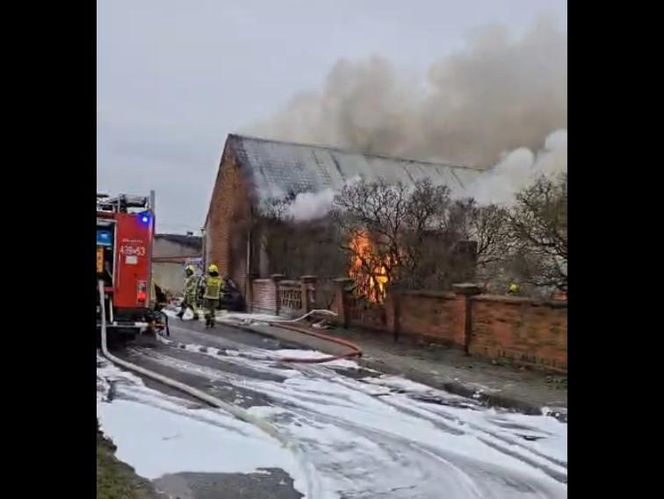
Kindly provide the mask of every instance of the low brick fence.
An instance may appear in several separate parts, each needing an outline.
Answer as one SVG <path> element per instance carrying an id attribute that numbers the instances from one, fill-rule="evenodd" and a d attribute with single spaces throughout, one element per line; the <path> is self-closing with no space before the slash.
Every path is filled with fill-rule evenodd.
<path id="1" fill-rule="evenodd" d="M 480 288 L 473 284 L 457 284 L 452 292 L 418 291 L 403 291 L 389 293 L 384 304 L 370 303 L 354 295 L 352 280 L 345 278 L 334 279 L 335 290 L 331 308 L 337 314 L 339 326 L 354 327 L 391 335 L 395 338 L 410 337 L 462 349 L 469 355 L 493 359 L 508 359 L 517 364 L 566 373 L 567 365 L 567 302 L 539 301 L 527 298 L 486 295 L 480 293 Z M 296 280 L 289 280 L 279 273 L 268 278 L 252 279 L 247 302 L 249 311 L 293 318 L 316 308 L 316 276 L 303 276 Z"/>
<path id="2" fill-rule="evenodd" d="M 455 284 L 453 292 L 411 291 L 394 292 L 388 295 L 384 305 L 366 304 L 353 295 L 350 279 L 336 279 L 337 289 L 332 308 L 338 315 L 339 324 L 344 327 L 355 327 L 388 333 L 395 337 L 411 337 L 463 349 L 467 354 L 492 359 L 507 359 L 517 364 L 559 372 L 567 372 L 567 302 L 541 301 L 525 298 L 488 295 L 480 294 L 480 288 L 472 284 Z"/>
<path id="3" fill-rule="evenodd" d="M 480 295 L 472 297 L 472 330 L 468 353 L 489 358 L 506 358 L 523 364 L 563 371 L 567 370 L 567 302 L 546 302 L 531 300 L 525 298 Z"/>
<path id="4" fill-rule="evenodd" d="M 291 318 L 300 316 L 316 307 L 316 276 L 303 276 L 296 280 L 287 280 L 283 274 L 274 274 L 270 278 L 252 279 L 247 299 L 248 311 L 282 316 Z"/>

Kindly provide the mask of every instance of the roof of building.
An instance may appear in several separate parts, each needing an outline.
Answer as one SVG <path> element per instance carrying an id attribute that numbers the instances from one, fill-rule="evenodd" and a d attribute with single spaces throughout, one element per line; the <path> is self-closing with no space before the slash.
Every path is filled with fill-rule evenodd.
<path id="1" fill-rule="evenodd" d="M 202 238 L 198 236 L 177 234 L 165 234 L 155 234 L 155 239 L 159 239 L 168 241 L 173 243 L 192 248 L 198 250 L 202 250 Z"/>
<path id="2" fill-rule="evenodd" d="M 483 173 L 482 169 L 467 166 L 423 161 L 372 154 L 359 153 L 328 146 L 293 143 L 233 134 L 229 134 L 224 147 L 224 155 L 230 148 L 247 178 L 256 200 L 291 198 L 303 192 L 317 193 L 329 189 L 336 191 L 357 178 L 370 182 L 381 181 L 387 184 L 413 184 L 418 180 L 428 178 L 435 184 L 448 186 L 454 195 L 462 195 L 473 180 Z M 210 215 L 211 202 L 205 221 L 206 226 Z M 222 162 L 217 177 L 217 183 L 221 177 Z M 215 196 L 216 186 L 211 196 Z"/>
<path id="3" fill-rule="evenodd" d="M 454 193 L 462 193 L 475 178 L 483 173 L 481 169 L 458 165 L 420 161 L 372 154 L 357 153 L 331 147 L 291 143 L 231 134 L 227 138 L 227 147 L 231 147 L 239 164 L 245 169 L 251 180 L 256 194 L 261 198 L 279 198 L 304 192 L 319 192 L 329 188 L 337 190 L 341 188 L 348 182 L 359 177 L 367 181 L 382 181 L 388 184 L 412 184 L 421 179 L 428 178 L 435 184 L 448 186 Z"/>

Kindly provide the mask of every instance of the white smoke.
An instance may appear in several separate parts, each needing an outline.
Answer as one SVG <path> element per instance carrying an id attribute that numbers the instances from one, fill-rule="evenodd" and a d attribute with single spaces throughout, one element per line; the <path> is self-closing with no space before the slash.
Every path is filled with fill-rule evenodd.
<path id="1" fill-rule="evenodd" d="M 335 196 L 342 189 L 336 190 L 331 188 L 327 188 L 318 192 L 304 192 L 297 194 L 294 200 L 286 207 L 285 214 L 294 221 L 302 222 L 320 219 L 326 216 L 332 209 Z M 344 186 L 350 186 L 362 180 L 358 174 L 345 181 Z"/>
<path id="2" fill-rule="evenodd" d="M 479 204 L 495 203 L 500 204 L 511 204 L 515 199 L 515 193 L 532 183 L 537 178 L 543 175 L 549 177 L 562 173 L 567 172 L 567 130 L 563 129 L 554 132 L 547 136 L 543 149 L 536 154 L 526 148 L 519 148 L 505 155 L 501 161 L 477 179 L 469 188 L 466 195 L 475 198 Z"/>
<path id="3" fill-rule="evenodd" d="M 271 119 L 248 130 L 251 134 L 282 140 L 338 146 L 355 151 L 434 161 L 444 161 L 486 167 L 496 163 L 501 152 L 523 147 L 535 150 L 541 146 L 543 138 L 553 130 L 566 129 L 567 42 L 565 33 L 551 21 L 543 19 L 521 38 L 513 38 L 502 26 L 478 30 L 464 49 L 431 65 L 425 85 L 379 56 L 357 62 L 341 60 L 333 67 L 321 91 L 297 95 L 285 109 Z"/>
<path id="4" fill-rule="evenodd" d="M 464 191 L 463 197 L 472 197 L 481 205 L 493 203 L 500 204 L 510 204 L 514 202 L 516 193 L 529 185 L 542 175 L 550 177 L 567 171 L 567 129 L 561 129 L 549 134 L 545 139 L 543 148 L 535 154 L 530 149 L 522 147 L 503 154 L 503 158 L 495 165 L 487 170 Z M 318 192 L 301 192 L 284 208 L 287 217 L 297 222 L 303 222 L 321 219 L 327 215 L 333 207 L 336 191 L 330 187 Z M 346 185 L 351 185 L 361 180 L 359 175 L 347 180 Z"/>
<path id="5" fill-rule="evenodd" d="M 335 195 L 334 191 L 329 188 L 316 193 L 308 192 L 304 192 L 297 195 L 293 201 L 288 207 L 286 211 L 287 215 L 295 221 L 300 222 L 309 221 L 323 218 L 331 210 Z"/>

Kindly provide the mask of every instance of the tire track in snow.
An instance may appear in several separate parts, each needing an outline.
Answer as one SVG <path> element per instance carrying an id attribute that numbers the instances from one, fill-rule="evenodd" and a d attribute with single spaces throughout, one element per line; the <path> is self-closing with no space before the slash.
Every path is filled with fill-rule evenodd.
<path id="1" fill-rule="evenodd" d="M 395 466 L 389 470 L 390 475 L 397 474 L 402 470 L 418 470 L 421 474 L 408 477 L 417 483 L 424 482 L 436 484 L 432 489 L 418 490 L 426 495 L 420 497 L 437 497 L 441 489 L 446 491 L 445 497 L 474 498 L 485 499 L 507 497 L 500 492 L 496 495 L 496 486 L 505 485 L 510 489 L 510 497 L 518 497 L 514 492 L 526 493 L 528 497 L 565 497 L 560 494 L 556 494 L 552 487 L 547 487 L 535 479 L 512 470 L 507 476 L 504 469 L 494 464 L 475 461 L 452 451 L 441 449 L 421 442 L 417 442 L 390 432 L 355 424 L 343 419 L 299 407 L 298 414 L 314 419 L 318 424 L 322 421 L 333 427 L 346 429 L 354 437 L 353 441 L 361 437 L 377 444 L 391 459 Z M 362 492 L 356 490 L 352 497 L 374 497 L 373 484 L 381 481 L 380 475 L 385 472 L 384 463 L 378 462 L 375 471 L 378 477 L 370 476 L 366 478 L 366 491 Z M 355 463 L 351 460 L 340 470 L 318 462 L 316 468 L 322 471 L 342 472 L 348 468 L 362 468 L 362 463 Z M 319 449 L 318 455 L 330 455 L 331 449 Z M 368 471 L 366 467 L 362 470 L 365 476 Z M 406 497 L 419 497 L 409 493 Z M 486 484 L 488 478 L 492 483 Z M 440 467 L 445 467 L 445 473 Z M 453 480 L 447 475 L 453 475 Z"/>
<path id="2" fill-rule="evenodd" d="M 515 438 L 497 432 L 468 421 L 462 421 L 460 417 L 449 413 L 443 409 L 425 402 L 415 401 L 406 395 L 401 398 L 389 392 L 382 398 L 383 402 L 409 415 L 423 418 L 441 429 L 459 435 L 468 433 L 467 428 L 474 430 L 483 442 L 504 453 L 522 461 L 531 466 L 539 468 L 553 478 L 563 483 L 567 483 L 567 463 L 524 444 Z M 351 390 L 357 390 L 364 392 L 361 387 L 338 376 L 328 376 L 328 381 L 342 385 Z M 535 459 L 491 440 L 492 438 L 505 444 L 516 447 L 537 457 Z M 440 420 L 441 419 L 454 423 L 455 427 Z M 522 429 L 533 430 L 529 427 L 521 426 Z M 321 370 L 320 375 L 325 375 Z"/>
<path id="3" fill-rule="evenodd" d="M 438 428 L 457 435 L 469 434 L 468 428 L 474 430 L 476 438 L 495 449 L 525 463 L 534 468 L 539 469 L 554 479 L 562 483 L 567 483 L 566 463 L 531 448 L 514 439 L 487 429 L 471 422 L 464 422 L 457 416 L 448 414 L 444 416 L 440 413 L 421 406 L 409 398 L 396 396 L 392 394 L 388 394 L 381 398 L 382 402 L 395 408 L 405 414 L 425 419 Z M 329 382 L 341 384 L 351 389 L 360 389 L 338 378 L 330 378 Z M 500 443 L 501 442 L 516 447 L 525 452 L 525 454 Z M 455 426 L 442 422 L 441 417 L 455 424 Z"/>
<path id="4" fill-rule="evenodd" d="M 440 449 L 423 447 L 421 443 L 415 443 L 411 440 L 395 438 L 394 432 L 376 432 L 375 428 L 349 421 L 342 418 L 333 418 L 324 408 L 331 407 L 351 410 L 355 408 L 357 394 L 377 400 L 384 405 L 383 409 L 390 408 L 408 416 L 421 419 L 444 431 L 452 429 L 452 434 L 465 434 L 465 432 L 442 422 L 441 417 L 459 425 L 459 417 L 451 414 L 444 415 L 437 411 L 430 411 L 426 416 L 420 411 L 395 404 L 394 397 L 378 397 L 374 394 L 368 394 L 361 383 L 344 379 L 324 366 L 308 366 L 297 370 L 301 377 L 298 386 L 288 386 L 289 378 L 280 383 L 258 381 L 220 371 L 171 357 L 160 352 L 151 352 L 149 357 L 182 371 L 194 372 L 234 386 L 257 391 L 268 397 L 284 409 L 290 412 L 290 416 L 285 421 L 275 421 L 274 423 L 290 430 L 295 426 L 307 424 L 318 431 L 324 430 L 319 423 L 326 421 L 335 428 L 343 428 L 351 435 L 363 435 L 367 438 L 377 438 L 382 441 L 381 447 L 392 462 L 399 462 L 400 453 L 415 452 L 418 456 L 416 460 L 421 465 L 427 453 L 451 467 L 449 456 L 440 454 Z M 550 489 L 538 490 L 537 483 L 523 477 L 505 478 L 505 470 L 495 469 L 485 463 L 472 462 L 471 466 L 475 471 L 480 470 L 480 477 L 500 477 L 511 488 L 521 489 L 524 494 L 537 497 L 544 493 L 543 497 L 549 497 Z M 542 470 L 541 463 L 525 458 L 519 453 L 510 452 L 491 441 L 477 437 L 484 445 L 531 467 Z M 333 463 L 325 467 L 325 463 L 318 463 L 317 468 L 323 465 L 321 470 L 337 474 L 339 480 L 350 474 L 347 463 Z M 487 495 L 475 495 L 475 489 L 464 489 L 464 495 L 458 497 L 491 497 Z M 272 363 L 274 360 L 252 360 L 252 368 L 258 368 L 260 364 Z M 483 432 L 495 437 L 492 432 L 480 427 L 467 425 L 478 432 Z M 321 380 L 330 385 L 338 385 L 333 389 L 326 389 L 320 385 Z M 549 476 L 566 479 L 566 474 L 558 473 L 554 471 Z M 316 446 L 306 439 L 300 439 L 311 447 L 316 453 Z M 461 483 L 470 479 L 467 475 L 456 477 Z M 269 366 L 270 371 L 283 371 L 277 366 Z M 437 471 L 430 478 L 440 472 L 440 463 L 435 466 L 430 463 Z M 317 383 L 314 387 L 306 387 L 306 381 Z M 339 393 L 339 385 L 349 393 Z M 315 410 L 302 405 L 315 405 Z M 379 475 L 369 481 L 381 480 Z M 532 452 L 527 446 L 524 450 Z M 447 472 L 455 473 L 451 468 Z M 394 452 L 393 447 L 400 450 Z"/>

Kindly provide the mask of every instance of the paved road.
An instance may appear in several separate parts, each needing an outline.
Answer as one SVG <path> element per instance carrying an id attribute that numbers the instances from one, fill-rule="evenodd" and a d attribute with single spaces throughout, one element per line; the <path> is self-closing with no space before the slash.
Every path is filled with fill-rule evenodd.
<path id="1" fill-rule="evenodd" d="M 246 408 L 267 419 L 296 444 L 303 457 L 315 471 L 314 482 L 322 497 L 361 498 L 473 498 L 566 497 L 566 427 L 551 418 L 528 416 L 486 409 L 471 400 L 413 384 L 399 378 L 382 376 L 377 372 L 360 371 L 346 360 L 327 365 L 284 364 L 278 361 L 282 349 L 296 347 L 241 330 L 220 325 L 210 332 L 197 323 L 172 321 L 170 343 L 151 348 L 129 348 L 119 354 L 128 360 L 206 391 L 226 401 Z M 281 469 L 271 468 L 257 473 L 198 473 L 194 470 L 166 475 L 154 481 L 159 489 L 182 499 L 272 497 L 278 499 L 302 497 L 291 478 Z M 146 380 L 146 385 L 168 395 L 183 396 Z"/>

